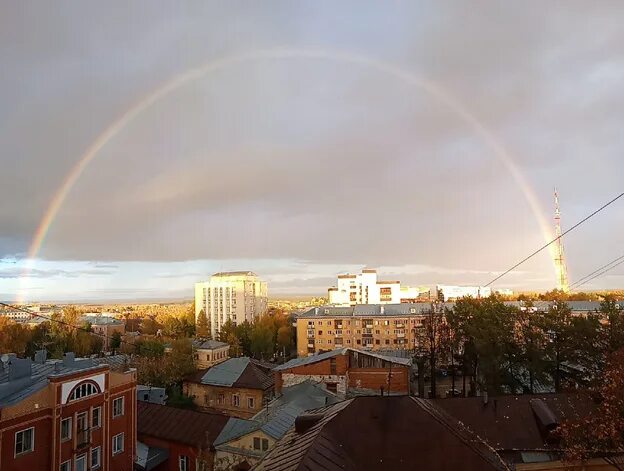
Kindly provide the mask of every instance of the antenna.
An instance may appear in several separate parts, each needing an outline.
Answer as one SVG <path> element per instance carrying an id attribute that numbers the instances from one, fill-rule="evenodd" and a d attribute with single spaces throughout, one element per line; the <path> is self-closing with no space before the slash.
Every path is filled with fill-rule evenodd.
<path id="1" fill-rule="evenodd" d="M 566 263 L 565 261 L 561 227 L 561 216 L 559 202 L 559 197 L 557 189 L 555 187 L 554 192 L 555 214 L 554 218 L 555 226 L 555 235 L 556 239 L 554 260 L 557 277 L 557 288 L 564 292 L 569 292 L 569 288 Z"/>

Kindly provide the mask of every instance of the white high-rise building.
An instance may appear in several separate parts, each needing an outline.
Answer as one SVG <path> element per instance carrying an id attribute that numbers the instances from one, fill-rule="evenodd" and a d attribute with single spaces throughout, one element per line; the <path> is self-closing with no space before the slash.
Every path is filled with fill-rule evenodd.
<path id="1" fill-rule="evenodd" d="M 458 299 L 464 297 L 482 298 L 489 297 L 492 293 L 491 287 L 475 286 L 464 286 L 442 285 L 437 285 L 436 288 L 437 296 L 439 300 L 444 302 Z"/>
<path id="2" fill-rule="evenodd" d="M 258 279 L 257 275 L 252 272 L 242 271 L 238 272 L 223 272 L 212 275 L 209 281 L 195 283 L 195 314 L 196 320 L 202 308 L 205 312 L 210 325 L 211 334 L 214 339 L 222 326 L 230 319 L 235 325 L 248 321 L 252 322 L 266 313 L 268 300 L 267 291 L 267 283 Z"/>
<path id="3" fill-rule="evenodd" d="M 328 291 L 329 304 L 340 306 L 352 306 L 358 304 L 397 304 L 401 302 L 401 285 L 399 281 L 378 281 L 376 270 L 370 269 L 365 269 L 359 274 L 350 274 L 338 275 L 337 287 L 329 288 Z"/>

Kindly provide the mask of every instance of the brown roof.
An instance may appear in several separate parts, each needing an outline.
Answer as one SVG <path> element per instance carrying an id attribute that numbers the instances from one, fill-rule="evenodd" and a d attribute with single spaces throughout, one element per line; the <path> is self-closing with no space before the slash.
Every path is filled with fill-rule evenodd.
<path id="1" fill-rule="evenodd" d="M 436 406 L 463 423 L 497 450 L 510 450 L 514 449 L 531 450 L 547 448 L 544 432 L 540 430 L 540 426 L 531 403 L 537 401 L 543 402 L 552 413 L 559 423 L 566 419 L 572 419 L 584 417 L 590 414 L 594 406 L 591 399 L 587 394 L 577 393 L 562 393 L 558 394 L 525 395 L 490 397 L 485 405 L 482 397 L 443 399 L 434 401 Z"/>
<path id="2" fill-rule="evenodd" d="M 292 428 L 254 469 L 261 470 L 389 470 L 393 469 L 410 470 L 429 470 L 460 469 L 468 471 L 501 470 L 509 469 L 494 450 L 443 412 L 432 406 L 431 402 L 409 397 L 371 397 L 356 398 L 314 411 L 324 416 L 306 432 L 298 433 Z"/>
<path id="3" fill-rule="evenodd" d="M 197 448 L 203 448 L 210 447 L 230 418 L 221 414 L 205 413 L 138 401 L 137 435 L 140 440 L 142 436 L 148 436 L 174 442 L 193 446 Z"/>

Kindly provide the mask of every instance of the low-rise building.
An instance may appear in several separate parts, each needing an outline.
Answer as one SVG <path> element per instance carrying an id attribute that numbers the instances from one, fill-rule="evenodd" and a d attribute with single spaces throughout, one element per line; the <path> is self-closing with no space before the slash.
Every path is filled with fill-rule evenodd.
<path id="1" fill-rule="evenodd" d="M 138 464 L 142 470 L 167 471 L 212 471 L 214 462 L 213 444 L 216 438 L 221 432 L 228 421 L 228 417 L 222 414 L 214 413 L 206 413 L 143 402 L 138 402 L 138 439 L 141 443 Z"/>
<path id="2" fill-rule="evenodd" d="M 249 418 L 256 414 L 273 396 L 274 386 L 270 367 L 263 363 L 247 357 L 229 359 L 206 370 L 201 370 L 196 374 L 184 380 L 183 385 L 184 394 L 192 398 L 198 408 L 209 411 L 217 410 L 234 417 Z"/>
<path id="3" fill-rule="evenodd" d="M 433 306 L 428 303 L 404 303 L 387 305 L 361 305 L 345 307 L 325 306 L 312 308 L 298 315 L 296 322 L 298 357 L 334 349 L 351 348 L 370 350 L 411 350 L 418 345 L 418 329 L 422 327 L 425 315 Z M 451 303 L 438 305 L 438 308 L 453 307 Z"/>
<path id="4" fill-rule="evenodd" d="M 115 470 L 131 470 L 134 462 L 136 437 L 136 371 L 127 367 L 117 370 L 106 364 L 99 364 L 95 359 L 76 359 L 73 354 L 67 353 L 63 360 L 46 360 L 45 351 L 39 351 L 33 363 L 30 359 L 21 359 L 9 354 L 0 366 L 0 469 L 5 471 L 42 470 L 78 471 L 90 469 Z"/>
<path id="5" fill-rule="evenodd" d="M 305 381 L 296 385 L 283 389 L 279 395 L 250 420 L 231 418 L 215 442 L 215 470 L 224 471 L 238 468 L 245 469 L 255 464 L 272 448 L 275 443 L 283 437 L 294 424 L 297 416 L 308 410 L 336 403 L 340 401 L 338 397 L 319 384 L 309 381 Z"/>
<path id="6" fill-rule="evenodd" d="M 439 301 L 453 301 L 465 297 L 482 298 L 491 296 L 492 292 L 491 287 L 475 286 L 464 286 L 442 285 L 437 285 L 436 288 L 437 297 Z"/>
<path id="7" fill-rule="evenodd" d="M 275 368 L 274 373 L 276 394 L 281 393 L 282 389 L 308 380 L 324 384 L 327 389 L 344 397 L 363 394 L 370 395 L 380 394 L 389 395 L 408 395 L 410 390 L 409 380 L 411 360 L 403 358 L 382 355 L 355 349 L 345 348 L 307 357 L 297 358 Z"/>
<path id="8" fill-rule="evenodd" d="M 93 332 L 97 335 L 103 338 L 104 344 L 103 348 L 107 351 L 110 350 L 111 340 L 116 331 L 120 335 L 120 339 L 125 333 L 125 325 L 123 321 L 107 316 L 93 315 L 82 316 L 82 321 L 90 324 Z"/>
<path id="9" fill-rule="evenodd" d="M 137 385 L 137 400 L 139 401 L 148 402 L 156 404 L 164 405 L 166 404 L 167 396 L 165 388 L 161 387 L 156 387 L 141 385 Z"/>
<path id="10" fill-rule="evenodd" d="M 196 352 L 197 367 L 201 369 L 209 368 L 219 363 L 226 361 L 229 357 L 229 344 L 214 340 L 208 340 L 199 343 L 195 346 Z"/>

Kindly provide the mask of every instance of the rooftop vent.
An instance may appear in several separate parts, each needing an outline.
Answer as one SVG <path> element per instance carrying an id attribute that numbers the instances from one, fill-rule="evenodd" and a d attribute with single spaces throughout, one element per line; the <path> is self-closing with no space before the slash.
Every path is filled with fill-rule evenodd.
<path id="1" fill-rule="evenodd" d="M 73 352 L 69 352 L 64 354 L 63 359 L 63 365 L 67 367 L 72 367 L 73 364 L 75 360 L 75 353 Z"/>
<path id="2" fill-rule="evenodd" d="M 8 379 L 10 381 L 28 377 L 32 376 L 31 375 L 31 367 L 32 363 L 30 359 L 23 359 L 17 358 L 14 354 L 10 354 L 10 358 L 8 363 L 9 367 Z"/>
<path id="3" fill-rule="evenodd" d="M 306 432 L 316 424 L 323 418 L 323 414 L 305 414 L 298 416 L 295 420 L 295 432 L 301 434 Z"/>
<path id="4" fill-rule="evenodd" d="M 34 361 L 35 363 L 40 364 L 45 364 L 47 359 L 47 350 L 43 349 L 35 352 Z"/>
<path id="5" fill-rule="evenodd" d="M 535 416 L 538 427 L 542 436 L 546 442 L 551 443 L 556 442 L 558 439 L 555 433 L 559 426 L 559 422 L 554 413 L 542 399 L 531 399 L 530 404 L 533 412 Z"/>

